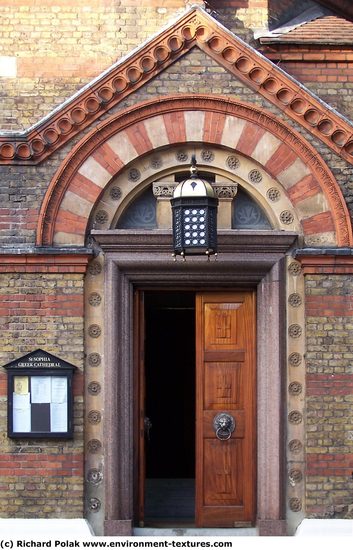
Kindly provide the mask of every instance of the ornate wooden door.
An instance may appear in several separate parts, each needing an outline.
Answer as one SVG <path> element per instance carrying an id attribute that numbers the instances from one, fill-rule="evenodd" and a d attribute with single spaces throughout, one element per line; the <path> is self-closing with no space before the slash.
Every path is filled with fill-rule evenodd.
<path id="1" fill-rule="evenodd" d="M 196 403 L 196 524 L 200 527 L 229 527 L 252 522 L 255 516 L 256 437 L 255 426 L 255 397 L 256 393 L 255 372 L 255 297 L 253 291 L 239 293 L 199 293 L 196 298 L 196 384 L 197 388 Z"/>

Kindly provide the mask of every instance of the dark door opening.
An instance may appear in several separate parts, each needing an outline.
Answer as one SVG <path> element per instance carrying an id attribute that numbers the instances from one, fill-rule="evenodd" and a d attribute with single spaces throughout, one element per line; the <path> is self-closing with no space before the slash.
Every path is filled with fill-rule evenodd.
<path id="1" fill-rule="evenodd" d="M 144 516 L 145 524 L 169 522 L 193 522 L 195 515 L 195 294 L 191 292 L 152 292 L 145 292 L 145 406 L 146 416 L 145 453 L 146 467 Z"/>

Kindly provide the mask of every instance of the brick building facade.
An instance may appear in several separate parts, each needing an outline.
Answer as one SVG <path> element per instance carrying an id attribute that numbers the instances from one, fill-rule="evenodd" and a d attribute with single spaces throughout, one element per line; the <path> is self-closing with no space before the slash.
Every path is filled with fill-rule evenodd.
<path id="1" fill-rule="evenodd" d="M 61 1 L 1 0 L 0 59 L 2 102 L 0 129 L 0 366 L 40 348 L 78 367 L 74 377 L 74 439 L 12 439 L 7 433 L 7 373 L 0 368 L 0 517 L 88 518 L 96 534 L 126 534 L 143 521 L 145 443 L 141 443 L 139 417 L 146 388 L 140 358 L 144 356 L 142 340 L 155 339 L 154 348 L 162 345 L 144 322 L 162 299 L 164 309 L 183 309 L 175 301 L 195 311 L 189 297 L 252 294 L 256 301 L 256 375 L 251 382 L 257 405 L 245 414 L 245 433 L 252 421 L 255 427 L 251 434 L 253 475 L 246 488 L 231 480 L 235 508 L 248 493 L 252 508 L 223 527 L 256 525 L 260 534 L 292 534 L 303 518 L 351 518 L 353 502 L 352 261 L 353 155 L 353 14 L 349 0 L 340 2 L 339 10 L 331 1 L 228 0 L 212 2 L 109 0 Z M 219 260 L 207 263 L 201 258 L 172 263 L 170 199 L 177 182 L 188 173 L 192 152 L 218 194 Z M 226 381 L 220 395 L 230 389 L 227 373 L 211 380 L 209 393 Z M 198 501 L 207 507 L 214 497 L 202 495 L 197 487 Z M 225 409 L 230 402 L 224 396 L 214 410 Z M 165 382 L 159 382 L 161 393 L 167 392 Z M 209 524 L 196 518 L 201 527 Z"/>

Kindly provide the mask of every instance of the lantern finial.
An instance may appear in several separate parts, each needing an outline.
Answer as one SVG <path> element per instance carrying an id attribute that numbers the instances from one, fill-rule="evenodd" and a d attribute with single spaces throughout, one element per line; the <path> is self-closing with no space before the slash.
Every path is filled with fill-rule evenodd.
<path id="1" fill-rule="evenodd" d="M 191 158 L 191 162 L 190 173 L 191 176 L 196 176 L 198 171 L 197 166 L 196 160 L 196 156 L 194 153 Z"/>

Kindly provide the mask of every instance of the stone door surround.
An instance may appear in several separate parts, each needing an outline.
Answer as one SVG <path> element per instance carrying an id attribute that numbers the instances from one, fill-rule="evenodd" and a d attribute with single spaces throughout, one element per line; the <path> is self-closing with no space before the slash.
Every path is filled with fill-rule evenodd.
<path id="1" fill-rule="evenodd" d="M 96 231 L 91 232 L 104 254 L 104 282 L 105 308 L 104 333 L 104 375 L 105 383 L 102 419 L 103 426 L 102 457 L 104 479 L 98 507 L 87 514 L 94 525 L 97 534 L 114 535 L 129 535 L 132 531 L 134 491 L 133 408 L 134 383 L 133 376 L 133 291 L 137 288 L 166 288 L 171 287 L 216 290 L 247 288 L 257 288 L 257 369 L 258 405 L 257 421 L 258 445 L 257 524 L 261 534 L 286 534 L 284 480 L 285 453 L 283 443 L 285 436 L 283 408 L 285 404 L 281 391 L 285 374 L 282 367 L 286 341 L 285 328 L 282 317 L 285 305 L 285 255 L 296 239 L 295 233 L 277 231 L 271 232 L 259 231 L 235 233 L 231 231 L 222 231 L 219 236 L 220 259 L 216 262 L 208 262 L 201 258 L 193 258 L 185 263 L 172 261 L 170 253 L 171 231 Z"/>

